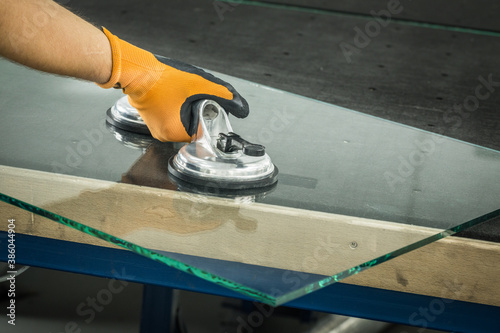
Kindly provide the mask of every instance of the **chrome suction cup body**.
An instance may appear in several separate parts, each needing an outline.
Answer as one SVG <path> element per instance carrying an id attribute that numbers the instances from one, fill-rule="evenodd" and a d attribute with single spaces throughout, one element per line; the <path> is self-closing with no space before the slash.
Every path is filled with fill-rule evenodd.
<path id="1" fill-rule="evenodd" d="M 250 143 L 234 133 L 225 110 L 213 100 L 204 100 L 197 103 L 194 107 L 199 117 L 199 122 L 197 132 L 193 137 L 192 142 L 181 148 L 178 153 L 169 160 L 168 170 L 175 177 L 182 181 L 206 188 L 236 190 L 253 189 L 273 186 L 277 180 L 278 170 L 266 153 L 264 146 Z"/>

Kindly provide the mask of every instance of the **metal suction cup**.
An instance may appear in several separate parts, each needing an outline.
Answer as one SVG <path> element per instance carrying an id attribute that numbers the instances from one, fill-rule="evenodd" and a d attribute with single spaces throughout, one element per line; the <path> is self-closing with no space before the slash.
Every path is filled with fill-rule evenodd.
<path id="1" fill-rule="evenodd" d="M 278 171 L 265 151 L 265 146 L 250 143 L 233 132 L 225 110 L 214 101 L 210 100 L 204 100 L 197 103 L 194 107 L 199 116 L 198 132 L 193 136 L 192 142 L 182 147 L 176 155 L 169 160 L 168 169 L 171 174 L 182 181 L 207 188 L 239 190 L 256 188 L 269 187 L 276 183 Z"/>
<path id="2" fill-rule="evenodd" d="M 135 133 L 142 134 L 151 135 L 149 130 L 147 126 L 141 117 L 136 109 L 130 105 L 130 104 L 126 95 L 117 101 L 107 112 L 106 121 L 110 124 L 120 129 Z"/>
<path id="3" fill-rule="evenodd" d="M 123 130 L 107 122 L 106 127 L 113 135 L 113 136 L 125 146 L 131 148 L 145 150 L 150 144 L 154 142 L 153 137 L 148 135 L 142 134 L 137 134 L 129 131 Z"/>

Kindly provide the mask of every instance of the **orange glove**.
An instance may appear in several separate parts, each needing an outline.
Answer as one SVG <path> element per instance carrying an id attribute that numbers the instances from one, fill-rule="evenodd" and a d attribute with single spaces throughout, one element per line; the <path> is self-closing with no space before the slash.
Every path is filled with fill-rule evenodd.
<path id="1" fill-rule="evenodd" d="M 198 116 L 192 107 L 193 102 L 203 99 L 212 99 L 222 106 L 225 110 L 239 118 L 245 118 L 249 112 L 248 103 L 231 85 L 196 67 L 168 58 L 156 56 L 149 52 L 134 46 L 113 35 L 107 30 L 102 28 L 111 43 L 113 65 L 111 79 L 106 83 L 98 85 L 104 88 L 121 88 L 128 97 L 130 104 L 137 109 L 154 137 L 161 141 L 190 141 L 192 135 L 196 133 L 198 122 Z"/>

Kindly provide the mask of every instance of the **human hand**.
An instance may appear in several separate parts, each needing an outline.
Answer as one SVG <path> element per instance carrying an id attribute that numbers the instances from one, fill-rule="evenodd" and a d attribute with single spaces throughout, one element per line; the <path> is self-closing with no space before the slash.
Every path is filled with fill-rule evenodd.
<path id="1" fill-rule="evenodd" d="M 194 66 L 164 57 L 155 56 L 151 53 L 130 44 L 113 35 L 103 27 L 104 32 L 110 41 L 113 60 L 113 67 L 110 80 L 106 83 L 98 85 L 104 88 L 121 88 L 128 97 L 130 104 L 137 109 L 154 137 L 161 141 L 190 141 L 192 135 L 197 131 L 198 116 L 192 107 L 195 101 L 206 99 L 213 99 L 227 111 L 239 118 L 245 118 L 249 112 L 249 106 L 245 99 L 228 83 Z"/>

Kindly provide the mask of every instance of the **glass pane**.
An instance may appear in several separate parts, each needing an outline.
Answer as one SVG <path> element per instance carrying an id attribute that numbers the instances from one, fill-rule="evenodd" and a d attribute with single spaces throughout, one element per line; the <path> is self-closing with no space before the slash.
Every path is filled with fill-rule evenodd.
<path id="1" fill-rule="evenodd" d="M 263 144 L 280 171 L 277 188 L 264 193 L 247 193 L 221 198 L 185 192 L 184 184 L 173 183 L 167 172 L 167 161 L 183 145 L 153 141 L 105 126 L 105 111 L 121 96 L 119 91 L 105 91 L 85 82 L 39 74 L 6 62 L 0 62 L 0 84 L 9 82 L 0 93 L 2 111 L 0 165 L 51 172 L 43 173 L 0 167 L 0 190 L 3 200 L 200 277 L 239 291 L 271 305 L 278 305 L 342 279 L 374 265 L 500 214 L 500 153 L 494 151 L 234 78 L 220 75 L 235 86 L 249 101 L 252 114 L 245 120 L 231 118 L 233 129 L 249 141 Z M 25 227 L 25 232 L 42 236 L 53 226 L 37 215 Z"/>

